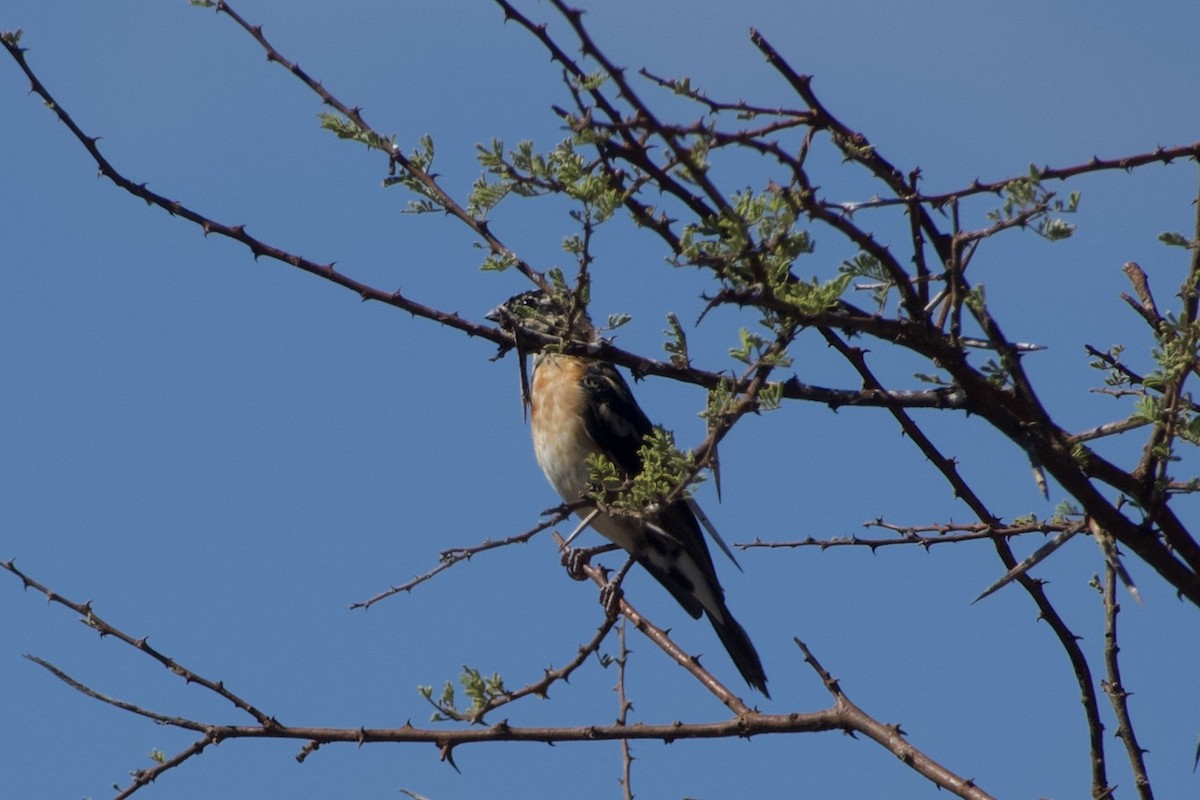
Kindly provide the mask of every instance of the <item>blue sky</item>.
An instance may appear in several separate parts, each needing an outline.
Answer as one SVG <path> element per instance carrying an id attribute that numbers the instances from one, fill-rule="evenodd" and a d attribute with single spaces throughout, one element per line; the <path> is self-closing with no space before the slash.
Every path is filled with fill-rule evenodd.
<path id="1" fill-rule="evenodd" d="M 0 68 L 0 242 L 0 555 L 65 594 L 291 724 L 384 727 L 429 719 L 416 687 L 454 679 L 465 663 L 519 686 L 570 658 L 602 620 L 593 589 L 565 578 L 549 538 L 482 556 L 365 613 L 347 606 L 436 565 L 439 551 L 527 530 L 556 499 L 536 467 L 521 416 L 514 359 L 491 363 L 494 347 L 381 306 L 215 238 L 98 180 L 94 164 L 6 61 Z M 1194 42 L 1200 10 L 1185 1 L 1098 9 L 1077 4 L 667 2 L 586 4 L 592 35 L 618 64 L 691 79 L 717 97 L 798 104 L 746 37 L 753 24 L 813 83 L 826 105 L 904 169 L 920 165 L 929 191 L 1022 174 L 1031 162 L 1062 166 L 1200 139 Z M 0 9 L 0 29 L 23 28 L 32 68 L 123 174 L 280 247 L 474 320 L 522 286 L 519 274 L 480 274 L 472 235 L 446 218 L 400 215 L 409 198 L 381 187 L 382 159 L 318 128 L 319 102 L 228 19 L 178 3 L 7 2 Z M 1073 798 L 1088 791 L 1085 726 L 1067 660 L 1027 596 L 1013 586 L 974 606 L 969 602 L 1004 570 L 988 544 L 932 549 L 745 551 L 742 572 L 718 563 L 731 606 L 759 645 L 772 685 L 765 711 L 816 710 L 829 700 L 790 640 L 802 637 L 860 706 L 882 720 L 902 723 L 915 746 L 999 796 Z M 529 138 L 545 149 L 564 136 L 549 106 L 569 101 L 541 46 L 488 3 L 327 4 L 244 0 L 235 6 L 284 52 L 409 150 L 424 133 L 437 141 L 437 173 L 462 198 L 477 175 L 475 143 Z M 1084 193 L 1076 237 L 1057 246 L 1018 232 L 986 244 L 971 268 L 1011 337 L 1050 346 L 1025 362 L 1053 414 L 1077 430 L 1124 416 L 1129 402 L 1087 392 L 1101 380 L 1082 348 L 1125 342 L 1133 365 L 1149 364 L 1144 324 L 1120 302 L 1123 262 L 1140 261 L 1166 307 L 1186 268 L 1186 254 L 1155 242 L 1161 230 L 1192 231 L 1197 169 L 1185 163 L 1081 178 L 1062 188 Z M 82 698 L 20 656 L 33 652 L 101 691 L 160 711 L 223 722 L 242 721 L 229 707 L 0 576 L 1 770 L 12 797 L 106 797 L 157 749 L 174 754 L 192 738 Z M 723 504 L 704 486 L 698 496 L 728 541 L 847 536 L 878 515 L 906 525 L 972 518 L 886 413 L 791 404 L 741 425 L 722 447 Z M 619 797 L 617 746 L 491 745 L 459 748 L 456 773 L 429 747 L 327 747 L 297 766 L 294 743 L 227 742 L 143 791 L 145 798 L 401 796 Z M 635 746 L 634 789 L 640 797 L 935 797 L 936 790 L 873 743 L 830 734 Z M 1121 618 L 1125 686 L 1159 796 L 1194 796 L 1192 761 L 1200 720 L 1198 615 L 1132 561 L 1146 606 L 1126 601 Z M 695 320 L 703 278 L 665 265 L 660 243 L 618 222 L 598 239 L 594 312 L 632 312 L 619 344 L 658 356 L 666 311 Z M 1022 454 L 977 421 L 930 411 L 916 416 L 1001 516 L 1050 515 L 1062 491 L 1039 497 Z M 1100 674 L 1103 617 L 1089 578 L 1103 567 L 1094 543 L 1079 537 L 1036 571 Z M 633 639 L 630 691 L 636 721 L 723 719 L 723 709 L 645 643 Z M 499 717 L 521 725 L 606 723 L 616 716 L 615 673 L 593 661 L 545 701 L 510 705 Z M 537 267 L 568 263 L 559 243 L 573 228 L 561 208 L 536 202 L 501 206 L 494 224 Z M 634 572 L 625 586 L 633 602 L 740 689 L 708 626 L 690 621 L 648 577 Z M 645 409 L 687 446 L 703 439 L 701 390 L 653 378 L 635 387 Z M 850 389 L 858 382 L 813 334 L 792 351 L 801 380 Z M 742 318 L 720 313 L 689 336 L 709 367 L 724 370 Z M 832 161 L 816 177 L 832 198 L 862 201 L 877 189 Z M 818 229 L 816 252 L 796 271 L 828 278 L 853 249 Z M 1132 779 L 1110 738 L 1109 779 L 1132 797 Z M 1131 464 L 1141 442 L 1107 444 L 1105 453 Z M 989 200 L 964 205 L 971 226 L 982 226 Z M 765 178 L 729 170 L 730 192 Z M 882 370 L 903 388 L 917 363 Z M 528 2 L 526 14 L 551 21 L 552 8 Z M 685 120 L 699 112 L 662 97 Z M 1191 453 L 1177 474 L 1200 472 Z"/>

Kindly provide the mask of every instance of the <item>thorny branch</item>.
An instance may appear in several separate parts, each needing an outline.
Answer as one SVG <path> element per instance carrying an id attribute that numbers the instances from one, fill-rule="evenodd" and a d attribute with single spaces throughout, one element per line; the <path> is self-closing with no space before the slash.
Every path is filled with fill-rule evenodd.
<path id="1" fill-rule="evenodd" d="M 222 683 L 211 681 L 193 672 L 151 646 L 146 637 L 136 638 L 111 625 L 94 612 L 90 603 L 76 603 L 51 590 L 25 574 L 16 567 L 13 560 L 0 561 L 0 566 L 20 579 L 26 589 L 33 589 L 44 595 L 48 601 L 68 608 L 80 615 L 82 622 L 99 633 L 101 637 L 111 636 L 146 654 L 189 684 L 196 684 L 220 696 L 257 721 L 265 730 L 278 724 L 275 720 L 226 688 Z"/>
<path id="2" fill-rule="evenodd" d="M 477 705 L 465 712 L 460 712 L 438 702 L 433 703 L 439 712 L 448 718 L 475 724 L 482 724 L 486 715 L 492 711 L 528 696 L 547 698 L 550 686 L 559 681 L 566 682 L 575 671 L 592 655 L 599 652 L 599 649 L 618 619 L 607 615 L 589 642 L 578 647 L 575 656 L 562 667 L 545 669 L 542 677 L 518 689 L 512 690 L 490 697 L 486 702 Z"/>
<path id="3" fill-rule="evenodd" d="M 1104 657 L 1107 677 L 1100 685 L 1111 701 L 1117 721 L 1116 735 L 1124 744 L 1133 772 L 1138 795 L 1141 800 L 1152 800 L 1153 794 L 1144 759 L 1145 751 L 1139 745 L 1129 712 L 1127 699 L 1130 695 L 1122 684 L 1118 653 L 1117 617 L 1121 608 L 1117 600 L 1116 576 L 1117 570 L 1112 562 L 1106 564 L 1103 583 L 1101 587 L 1105 616 L 1105 640 Z"/>
<path id="4" fill-rule="evenodd" d="M 1096 797 L 1107 788 L 1101 723 L 1089 666 L 1076 637 L 1051 603 L 1041 582 L 1022 572 L 1015 578 L 1037 604 L 1041 618 L 1047 621 L 1067 655 L 1081 692 L 1090 743 L 1093 793 Z M 966 504 L 986 527 L 999 528 L 999 520 L 987 507 L 975 491 L 963 479 L 955 461 L 945 456 L 905 410 L 896 408 L 889 410 L 904 432 L 953 487 L 957 497 Z M 860 373 L 866 386 L 878 385 L 878 381 L 867 365 L 864 352 L 844 344 L 833 332 L 823 331 L 832 345 L 841 351 Z M 993 544 L 1007 571 L 1011 572 L 1019 565 L 1006 538 L 992 537 Z"/>
<path id="5" fill-rule="evenodd" d="M 854 535 L 821 539 L 809 536 L 801 540 L 787 541 L 765 541 L 761 539 L 734 545 L 741 549 L 767 548 L 765 549 L 816 547 L 822 550 L 837 547 L 866 547 L 873 551 L 879 548 L 898 545 L 917 545 L 927 550 L 936 545 L 1002 538 L 1011 538 L 1031 534 L 1049 534 L 1061 532 L 1067 528 L 1069 523 L 1048 521 L 1028 521 L 993 527 L 985 523 L 958 524 L 953 523 L 918 526 L 903 526 L 877 519 L 863 523 L 864 528 L 879 528 L 894 532 L 894 536 L 886 538 L 871 538 Z"/>
<path id="6" fill-rule="evenodd" d="M 866 735 L 899 757 L 901 761 L 938 786 L 969 800 L 985 800 L 991 796 L 971 782 L 949 771 L 908 742 L 899 726 L 882 724 L 853 704 L 805 646 L 797 640 L 806 660 L 819 675 L 835 699 L 834 706 L 820 711 L 767 714 L 749 708 L 711 677 L 711 687 L 735 713 L 729 720 L 702 723 L 630 724 L 622 719 L 611 725 L 587 725 L 575 727 L 516 727 L 503 721 L 484 728 L 442 730 L 417 728 L 409 723 L 394 729 L 340 728 L 286 725 L 257 711 L 254 715 L 259 725 L 230 725 L 165 715 L 105 696 L 41 659 L 32 659 L 70 686 L 90 697 L 165 724 L 203 734 L 193 744 L 149 769 L 134 771 L 132 782 L 115 797 L 124 800 L 162 775 L 194 758 L 211 745 L 234 739 L 296 740 L 305 742 L 297 758 L 303 761 L 325 744 L 423 743 L 436 745 L 443 760 L 453 761 L 453 749 L 459 746 L 489 742 L 535 741 L 549 743 L 562 742 L 658 740 L 667 743 L 691 739 L 705 739 L 838 730 Z M 20 579 L 25 587 L 38 591 L 49 600 L 83 615 L 85 623 L 150 655 L 171 672 L 225 698 L 236 697 L 219 681 L 210 680 L 143 646 L 134 637 L 98 618 L 87 604 L 72 602 L 17 569 L 10 560 L 0 566 Z M 621 615 L 690 671 L 706 674 L 695 657 L 685 655 L 663 630 L 652 623 L 622 598 L 620 602 Z M 585 564 L 584 572 L 602 587 L 608 584 L 602 569 Z M 599 639 L 610 630 L 615 618 L 602 625 Z M 240 699 L 235 705 L 244 710 L 254 708 Z M 592 645 L 580 649 L 591 653 Z"/>
<path id="7" fill-rule="evenodd" d="M 1200 605 L 1200 546 L 1170 505 L 1172 494 L 1196 488 L 1169 475 L 1173 449 L 1187 433 L 1188 416 L 1200 412 L 1184 385 L 1197 366 L 1200 246 L 1192 245 L 1189 274 L 1183 283 L 1177 330 L 1153 299 L 1145 273 L 1131 261 L 1125 268 L 1138 299 L 1123 298 L 1151 326 L 1160 347 L 1177 355 L 1162 375 L 1140 375 L 1111 354 L 1088 348 L 1092 356 L 1140 395 L 1157 403 L 1157 418 L 1134 415 L 1071 435 L 1054 422 L 1021 364 L 1027 348 L 1011 340 L 964 273 L 985 240 L 1045 219 L 1055 207 L 1054 194 L 1040 189 L 1041 182 L 1200 156 L 1200 143 L 1063 167 L 1034 167 L 1029 174 L 930 195 L 919 190 L 920 169 L 901 171 L 867 137 L 835 116 L 813 92 L 810 76 L 799 74 L 757 30 L 750 39 L 803 104 L 791 109 L 717 100 L 685 84 L 642 72 L 652 86 L 688 97 L 710 115 L 700 123 L 681 124 L 661 119 L 624 69 L 610 61 L 585 28 L 581 12 L 552 0 L 587 61 L 597 64 L 616 92 L 595 83 L 549 31 L 504 0 L 496 0 L 507 18 L 528 30 L 562 68 L 575 108 L 557 112 L 597 154 L 590 166 L 621 193 L 621 203 L 636 221 L 663 240 L 675 261 L 711 271 L 718 286 L 709 304 L 750 307 L 763 314 L 771 345 L 740 377 L 698 368 L 687 361 L 660 361 L 600 343 L 561 343 L 563 349 L 628 367 L 636 376 L 655 375 L 712 389 L 727 386 L 736 400 L 697 450 L 696 471 L 715 459 L 717 445 L 768 389 L 783 399 L 887 409 L 980 521 L 970 529 L 925 531 L 876 523 L 899 534 L 893 539 L 837 539 L 743 545 L 753 547 L 921 544 L 990 538 L 1002 563 L 1028 593 L 1066 652 L 1081 690 L 1090 744 L 1093 796 L 1108 796 L 1100 718 L 1087 660 L 1039 581 L 1021 570 L 1008 539 L 1030 532 L 1063 532 L 1046 524 L 1004 525 L 905 409 L 928 408 L 968 412 L 999 430 L 1078 502 L 1089 525 L 1101 527 L 1191 603 Z M 796 642 L 836 699 L 830 711 L 775 717 L 751 710 L 623 600 L 620 612 L 702 682 L 738 716 L 730 722 L 686 727 L 629 725 L 581 729 L 517 729 L 502 723 L 483 731 L 379 731 L 293 728 L 282 725 L 217 682 L 207 680 L 96 617 L 89 607 L 62 599 L 6 562 L 0 564 L 26 584 L 83 616 L 87 624 L 144 652 L 175 673 L 225 698 L 256 721 L 255 726 L 221 726 L 162 716 L 95 692 L 44 661 L 36 662 L 94 699 L 205 734 L 188 749 L 136 777 L 121 798 L 224 738 L 309 739 L 303 756 L 327 741 L 428 741 L 447 759 L 458 744 L 485 740 L 664 739 L 808 730 L 862 731 L 935 782 L 965 797 L 987 796 L 910 749 L 895 726 L 883 726 L 858 712 L 802 643 Z M 808 300 L 790 262 L 779 265 L 781 247 L 804 248 L 785 233 L 763 234 L 708 171 L 707 157 L 725 148 L 739 148 L 770 160 L 784 172 L 762 195 L 800 219 L 834 230 L 875 262 L 877 286 L 900 297 L 895 315 L 864 311 L 838 296 L 825 303 Z M 219 236 L 239 242 L 253 254 L 291 266 L 378 301 L 507 348 L 515 344 L 504 332 L 355 280 L 335 269 L 250 236 L 242 225 L 225 224 L 122 176 L 33 73 L 15 36 L 5 34 L 1 42 L 39 95 L 93 158 L 101 174 L 125 191 Z M 545 287 L 544 273 L 521 259 L 486 221 L 444 189 L 436 176 L 394 144 L 385 147 L 390 168 L 411 177 L 421 195 L 457 220 L 533 283 Z M 829 389 L 801 382 L 798 376 L 771 382 L 776 362 L 803 328 L 814 328 L 863 378 L 860 390 Z M 860 335 L 905 347 L 949 376 L 947 386 L 923 390 L 887 389 L 868 367 L 865 348 L 849 344 Z M 829 201 L 808 172 L 807 156 L 826 140 L 847 160 L 864 168 L 887 189 L 886 196 L 855 203 Z M 261 45 L 269 61 L 283 66 L 366 138 L 383 143 L 392 141 L 369 126 L 358 108 L 345 104 L 284 55 L 223 0 L 215 5 Z M 1150 794 L 1117 673 L 1112 564 L 1104 582 L 1112 649 L 1106 655 L 1108 682 L 1143 798 Z M 527 539 L 567 517 L 566 507 L 522 535 L 444 553 L 438 567 L 357 605 L 361 608 L 414 587 L 475 554 Z M 908 216 L 911 251 L 905 259 L 855 221 L 855 212 L 899 208 Z M 1087 449 L 1082 443 L 1148 427 L 1151 432 L 1136 468 L 1124 468 Z M 959 225 L 959 200 L 981 194 L 1016 196 L 1014 187 L 1026 193 L 1014 206 L 973 232 Z M 689 249 L 689 236 L 711 228 L 729 248 Z M 999 359 L 990 373 L 970 361 L 969 347 L 982 344 Z M 675 204 L 670 213 L 641 194 L 654 191 Z M 721 127 L 729 115 L 756 122 L 728 129 Z M 580 653 L 592 652 L 609 630 L 604 626 Z M 936 213 L 948 209 L 954 222 L 948 231 Z M 931 300 L 929 286 L 938 280 L 945 285 Z M 591 567 L 593 580 L 606 584 L 603 573 Z M 587 261 L 581 261 L 579 279 L 587 278 Z M 1194 237 L 1200 241 L 1200 203 Z"/>
<path id="8" fill-rule="evenodd" d="M 668 632 L 656 626 L 628 602 L 624 597 L 620 596 L 617 602 L 617 609 L 624 618 L 685 670 L 737 716 L 751 713 L 751 709 L 736 695 L 700 664 L 699 658 L 688 653 L 672 640 Z M 585 563 L 580 566 L 582 572 L 603 590 L 608 590 L 610 583 L 607 571 L 601 567 Z M 555 534 L 555 541 L 561 548 L 564 544 L 563 539 Z"/>
<path id="9" fill-rule="evenodd" d="M 618 628 L 618 652 L 614 660 L 617 668 L 617 683 L 615 688 L 618 704 L 618 712 L 616 724 L 621 725 L 628 724 L 628 716 L 633 704 L 628 700 L 626 689 L 626 668 L 630 653 L 627 646 L 626 631 L 626 623 L 623 618 Z M 625 800 L 633 800 L 634 794 L 632 788 L 632 764 L 634 760 L 629 741 L 624 739 L 620 741 L 621 765 L 621 784 Z"/>

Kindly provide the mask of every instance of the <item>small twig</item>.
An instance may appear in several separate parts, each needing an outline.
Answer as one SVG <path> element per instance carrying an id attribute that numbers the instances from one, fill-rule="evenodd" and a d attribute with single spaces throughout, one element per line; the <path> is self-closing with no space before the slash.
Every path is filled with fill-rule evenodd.
<path id="1" fill-rule="evenodd" d="M 488 539 L 476 546 L 450 549 L 442 552 L 437 566 L 405 583 L 393 586 L 386 590 L 380 592 L 368 599 L 351 604 L 350 609 L 366 609 L 387 598 L 403 592 L 411 592 L 419 585 L 428 581 L 437 575 L 464 561 L 469 561 L 476 555 L 481 553 L 515 544 L 524 544 L 538 534 L 565 520 L 578 507 L 586 503 L 566 504 L 543 512 L 550 515 L 547 519 L 525 532 L 499 540 Z"/>
<path id="2" fill-rule="evenodd" d="M 1099 172 L 1119 170 L 1127 172 L 1140 167 L 1159 163 L 1168 164 L 1177 159 L 1200 159 L 1200 141 L 1194 143 L 1166 148 L 1158 147 L 1152 151 L 1109 159 L 1094 158 L 1084 163 L 1063 167 L 1043 166 L 1036 171 L 1038 181 L 1064 181 L 1077 176 Z M 969 186 L 942 193 L 917 194 L 911 198 L 874 198 L 857 204 L 858 209 L 908 205 L 914 202 L 939 207 L 960 199 L 981 194 L 999 194 L 1015 181 L 1028 178 L 1029 174 L 985 182 L 975 181 Z"/>
<path id="3" fill-rule="evenodd" d="M 937 785 L 961 797 L 973 800 L 985 800 L 992 797 L 976 785 L 973 780 L 959 776 L 932 759 L 908 742 L 900 725 L 881 723 L 864 712 L 849 699 L 838 681 L 819 662 L 805 643 L 798 638 L 792 639 L 803 654 L 805 662 L 815 671 L 834 700 L 834 707 L 848 723 L 848 731 L 862 733 L 888 749 L 907 766 L 926 777 Z"/>
<path id="4" fill-rule="evenodd" d="M 1139 605 L 1144 605 L 1141 595 L 1134 581 L 1123 565 L 1118 547 L 1112 535 L 1094 521 L 1088 520 L 1089 529 L 1101 552 L 1105 559 L 1106 564 L 1113 569 L 1119 579 Z"/>
<path id="5" fill-rule="evenodd" d="M 1132 298 L 1122 295 L 1146 320 L 1156 332 L 1162 320 L 1150 289 L 1148 277 L 1142 268 L 1135 262 L 1131 261 L 1124 264 L 1123 271 L 1131 282 L 1140 301 L 1140 305 L 1133 303 Z"/>
<path id="6" fill-rule="evenodd" d="M 54 676 L 72 688 L 88 697 L 131 713 L 148 718 L 162 725 L 169 725 L 196 731 L 207 731 L 211 726 L 205 723 L 181 717 L 164 715 L 144 708 L 135 704 L 120 700 L 104 694 L 75 679 L 59 668 L 44 659 L 27 653 L 25 658 L 49 671 Z"/>
<path id="7" fill-rule="evenodd" d="M 1117 719 L 1116 735 L 1124 743 L 1134 776 L 1138 795 L 1141 800 L 1153 800 L 1153 793 L 1143 757 L 1146 751 L 1139 746 L 1128 709 L 1127 699 L 1130 695 L 1125 691 L 1121 678 L 1118 654 L 1120 650 L 1117 639 L 1117 617 L 1121 607 L 1116 598 L 1116 570 L 1111 562 L 1106 564 L 1103 591 L 1105 618 L 1105 659 L 1107 678 L 1100 684 L 1110 699 Z"/>
<path id="8" fill-rule="evenodd" d="M 146 637 L 136 638 L 113 626 L 97 615 L 89 603 L 76 603 L 51 590 L 16 568 L 13 561 L 0 561 L 1 567 L 21 579 L 26 589 L 32 588 L 45 596 L 49 602 L 64 606 L 81 615 L 83 623 L 97 631 L 101 637 L 110 636 L 148 655 L 172 673 L 182 678 L 189 684 L 194 683 L 222 697 L 252 717 L 266 730 L 279 725 L 277 721 L 228 689 L 222 681 L 212 681 L 194 672 L 150 646 Z"/>
<path id="9" fill-rule="evenodd" d="M 977 603 L 1018 578 L 1027 574 L 1029 570 L 1048 557 L 1086 526 L 1081 520 L 1066 528 L 1019 563 L 1010 568 L 1005 575 L 985 589 L 971 604 Z"/>
<path id="10" fill-rule="evenodd" d="M 1068 440 L 1071 444 L 1124 433 L 1150 424 L 1150 420 L 1142 418 L 1135 418 L 1132 417 L 1106 423 L 1070 436 Z"/>
<path id="11" fill-rule="evenodd" d="M 795 541 L 764 541 L 758 538 L 752 542 L 735 544 L 739 549 L 816 547 L 822 550 L 835 547 L 866 547 L 872 550 L 882 547 L 901 545 L 919 545 L 927 550 L 935 545 L 1002 538 L 1009 538 L 1035 533 L 1048 534 L 1061 532 L 1066 524 L 1049 522 L 1035 522 L 1002 526 L 991 526 L 984 523 L 916 526 L 900 526 L 876 520 L 864 523 L 864 527 L 877 527 L 895 531 L 898 535 L 894 538 L 868 538 L 855 535 L 822 539 L 811 537 Z M 937 535 L 922 535 L 932 532 Z"/>
<path id="12" fill-rule="evenodd" d="M 556 669 L 546 668 L 541 678 L 520 688 L 490 699 L 484 706 L 467 716 L 467 720 L 475 724 L 482 724 L 485 715 L 498 708 L 530 695 L 535 695 L 543 698 L 547 697 L 550 686 L 559 681 L 567 681 L 570 677 L 592 654 L 597 652 L 616 622 L 616 618 L 610 618 L 606 617 L 590 641 L 578 647 L 575 656 L 561 668 Z"/>
<path id="13" fill-rule="evenodd" d="M 628 725 L 628 713 L 633 707 L 626 694 L 626 669 L 629 653 L 626 637 L 626 621 L 623 617 L 618 628 L 617 683 L 615 688 L 618 698 L 618 716 L 616 721 L 618 725 Z M 620 741 L 621 764 L 621 780 L 624 800 L 633 800 L 634 794 L 632 790 L 631 777 L 632 764 L 635 759 L 632 755 L 629 741 L 624 739 Z"/>
<path id="14" fill-rule="evenodd" d="M 127 787 L 114 796 L 113 800 L 125 800 L 141 789 L 151 784 L 165 772 L 181 765 L 192 758 L 201 754 L 211 745 L 219 743 L 220 736 L 215 727 L 206 733 L 206 735 L 172 757 L 163 761 L 151 768 L 134 771 L 132 775 L 133 780 Z"/>
<path id="15" fill-rule="evenodd" d="M 392 161 L 418 180 L 429 198 L 436 202 L 441 208 L 467 226 L 484 241 L 491 252 L 506 259 L 541 289 L 548 290 L 550 286 L 543 275 L 517 256 L 493 233 L 486 220 L 473 216 L 444 190 L 435 177 L 403 154 L 399 147 L 393 146 L 389 155 Z M 289 71 L 321 99 L 322 103 L 335 109 L 365 134 L 371 134 L 381 140 L 386 139 L 366 122 L 359 107 L 349 106 L 330 93 L 320 82 L 314 79 L 296 63 L 288 59 L 268 42 L 262 32 L 262 26 L 249 23 L 224 0 L 217 0 L 217 12 L 225 14 L 255 39 L 265 52 L 269 62 L 277 63 Z"/>

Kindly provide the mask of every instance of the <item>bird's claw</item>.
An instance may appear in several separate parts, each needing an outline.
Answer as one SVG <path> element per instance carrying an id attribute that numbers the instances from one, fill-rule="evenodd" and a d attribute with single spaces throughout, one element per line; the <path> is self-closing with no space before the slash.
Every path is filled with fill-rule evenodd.
<path id="1" fill-rule="evenodd" d="M 588 566 L 595 550 L 586 548 L 575 548 L 568 547 L 562 550 L 561 561 L 572 579 L 582 581 L 588 579 L 584 569 Z"/>
<path id="2" fill-rule="evenodd" d="M 616 619 L 620 612 L 620 605 L 623 598 L 623 591 L 618 581 L 609 581 L 601 588 L 600 597 L 600 602 L 605 610 L 608 619 Z"/>

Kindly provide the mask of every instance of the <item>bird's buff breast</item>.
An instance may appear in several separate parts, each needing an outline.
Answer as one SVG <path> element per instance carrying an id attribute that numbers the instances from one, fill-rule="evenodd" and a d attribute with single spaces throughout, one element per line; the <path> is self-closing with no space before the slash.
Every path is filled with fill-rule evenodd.
<path id="1" fill-rule="evenodd" d="M 532 413 L 531 427 L 536 458 L 548 480 L 561 497 L 568 502 L 578 499 L 585 487 L 587 479 L 586 456 L 596 448 L 587 432 L 580 412 L 585 398 L 580 383 L 585 371 L 584 365 L 576 359 L 547 354 L 536 359 L 531 390 Z"/>
<path id="2" fill-rule="evenodd" d="M 587 455 L 600 450 L 587 431 L 582 413 L 587 397 L 580 383 L 587 371 L 586 363 L 577 358 L 552 354 L 540 354 L 535 361 L 531 390 L 532 417 L 531 426 L 536 458 L 548 480 L 564 501 L 573 502 L 580 499 L 588 481 Z M 591 528 L 634 555 L 644 550 L 645 537 L 639 534 L 637 526 L 602 513 L 591 520 Z"/>

